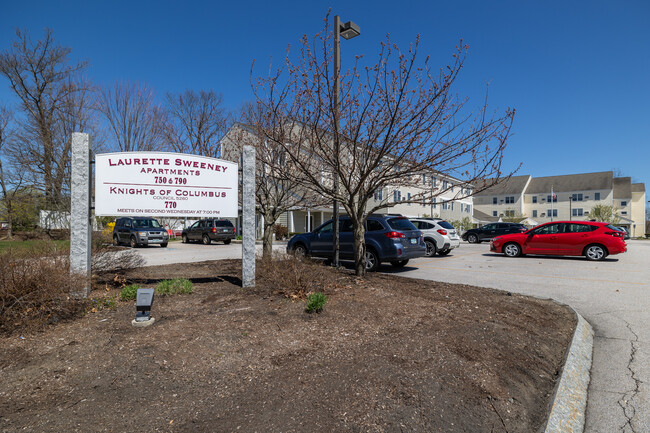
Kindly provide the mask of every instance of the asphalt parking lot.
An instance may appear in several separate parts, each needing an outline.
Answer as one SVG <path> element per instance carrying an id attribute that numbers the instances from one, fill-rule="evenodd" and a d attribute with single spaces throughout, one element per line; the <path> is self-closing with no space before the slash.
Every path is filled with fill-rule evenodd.
<path id="1" fill-rule="evenodd" d="M 409 277 L 494 288 L 552 299 L 572 306 L 593 326 L 595 333 L 591 384 L 589 388 L 586 426 L 585 433 L 650 432 L 650 241 L 630 240 L 627 253 L 609 257 L 601 262 L 591 262 L 581 257 L 553 257 L 531 256 L 512 258 L 490 253 L 488 243 L 470 244 L 464 242 L 448 256 L 439 256 L 412 260 L 404 269 L 396 271 L 385 264 L 380 271 Z M 241 257 L 241 245 L 216 243 L 208 246 L 173 242 L 165 249 L 154 247 L 139 250 L 151 265 L 178 263 Z M 279 244 L 274 247 L 284 252 L 285 245 Z"/>

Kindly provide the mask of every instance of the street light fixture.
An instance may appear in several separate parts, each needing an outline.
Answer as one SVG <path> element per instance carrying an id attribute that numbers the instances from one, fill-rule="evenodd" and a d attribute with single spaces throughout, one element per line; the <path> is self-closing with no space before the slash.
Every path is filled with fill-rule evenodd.
<path id="1" fill-rule="evenodd" d="M 340 18 L 337 14 L 334 18 L 334 118 L 335 126 L 334 149 L 334 155 L 336 163 L 339 164 L 339 156 L 340 146 L 338 130 L 339 116 L 340 92 L 339 73 L 340 75 L 340 36 L 348 40 L 361 34 L 360 27 L 351 21 L 341 24 Z M 335 198 L 333 204 L 333 217 L 334 221 L 333 234 L 334 239 L 333 252 L 333 259 L 332 263 L 334 267 L 339 267 L 339 204 L 337 199 Z M 339 188 L 338 171 L 334 170 L 334 187 L 335 197 L 338 195 Z"/>

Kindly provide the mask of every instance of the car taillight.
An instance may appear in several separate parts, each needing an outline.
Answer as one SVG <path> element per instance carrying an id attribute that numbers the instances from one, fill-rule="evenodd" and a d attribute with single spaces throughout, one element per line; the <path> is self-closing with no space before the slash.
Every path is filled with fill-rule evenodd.
<path id="1" fill-rule="evenodd" d="M 212 229 L 212 233 L 216 233 L 217 231 L 216 227 L 213 227 Z"/>
<path id="2" fill-rule="evenodd" d="M 608 231 L 610 232 L 605 232 L 605 234 L 610 235 L 616 237 L 620 237 L 620 238 L 624 237 L 624 234 L 622 232 L 612 231 Z"/>
<path id="3" fill-rule="evenodd" d="M 404 238 L 407 236 L 404 234 L 399 232 L 393 231 L 391 232 L 385 233 L 385 237 L 386 236 L 389 238 L 395 239 L 398 238 Z"/>
<path id="4" fill-rule="evenodd" d="M 443 229 L 438 229 L 437 232 L 442 235 L 447 235 L 447 231 Z"/>

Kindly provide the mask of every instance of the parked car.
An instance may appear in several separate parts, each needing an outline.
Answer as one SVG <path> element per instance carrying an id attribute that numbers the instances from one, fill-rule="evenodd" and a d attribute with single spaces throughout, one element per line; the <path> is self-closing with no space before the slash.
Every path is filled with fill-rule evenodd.
<path id="1" fill-rule="evenodd" d="M 523 224 L 506 222 L 499 222 L 497 223 L 492 223 L 484 225 L 478 228 L 468 230 L 462 235 L 462 239 L 471 243 L 479 243 L 483 241 L 492 239 L 493 237 L 513 233 L 520 233 L 528 230 Z"/>
<path id="2" fill-rule="evenodd" d="M 365 237 L 366 251 L 365 255 L 366 267 L 368 271 L 376 271 L 382 262 L 390 262 L 393 267 L 403 267 L 408 263 L 409 259 L 424 256 L 426 252 L 423 235 L 406 217 L 391 215 L 372 215 L 367 218 L 365 229 Z M 306 256 L 319 257 L 331 259 L 333 255 L 333 219 L 321 225 L 311 232 L 293 236 L 287 246 L 287 252 L 299 256 Z M 339 255 L 341 260 L 354 260 L 352 220 L 343 216 L 339 221 Z"/>
<path id="3" fill-rule="evenodd" d="M 626 240 L 630 239 L 629 233 L 627 228 L 622 226 L 615 226 L 615 228 L 624 233 L 624 240 Z"/>
<path id="4" fill-rule="evenodd" d="M 509 257 L 515 257 L 527 254 L 562 255 L 583 256 L 590 260 L 601 260 L 610 255 L 627 252 L 627 247 L 623 237 L 623 233 L 610 224 L 601 222 L 573 221 L 560 221 L 540 225 L 525 232 L 494 237 L 491 241 L 490 246 L 491 251 L 504 254 Z"/>
<path id="5" fill-rule="evenodd" d="M 156 219 L 149 217 L 122 217 L 117 219 L 113 231 L 113 244 L 118 245 L 124 243 L 128 243 L 133 249 L 140 246 L 157 245 L 163 247 L 167 247 L 169 239 L 168 233 L 160 223 Z"/>
<path id="6" fill-rule="evenodd" d="M 184 229 L 181 235 L 183 244 L 192 241 L 201 241 L 203 244 L 208 245 L 213 241 L 223 241 L 227 246 L 235 237 L 235 228 L 231 222 L 226 219 L 209 218 L 197 221 L 189 227 Z"/>
<path id="7" fill-rule="evenodd" d="M 455 228 L 448 222 L 439 218 L 411 218 L 410 221 L 423 233 L 426 250 L 425 256 L 430 257 L 436 255 L 436 253 L 442 256 L 449 254 L 454 249 L 460 246 L 460 238 Z"/>

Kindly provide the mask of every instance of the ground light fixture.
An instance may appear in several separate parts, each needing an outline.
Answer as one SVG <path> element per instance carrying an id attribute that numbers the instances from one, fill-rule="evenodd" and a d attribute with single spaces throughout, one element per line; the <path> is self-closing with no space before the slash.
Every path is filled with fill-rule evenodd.
<path id="1" fill-rule="evenodd" d="M 136 318 L 132 321 L 132 325 L 139 327 L 149 326 L 155 322 L 155 319 L 150 314 L 154 298 L 154 288 L 141 288 L 137 289 L 136 300 Z"/>

